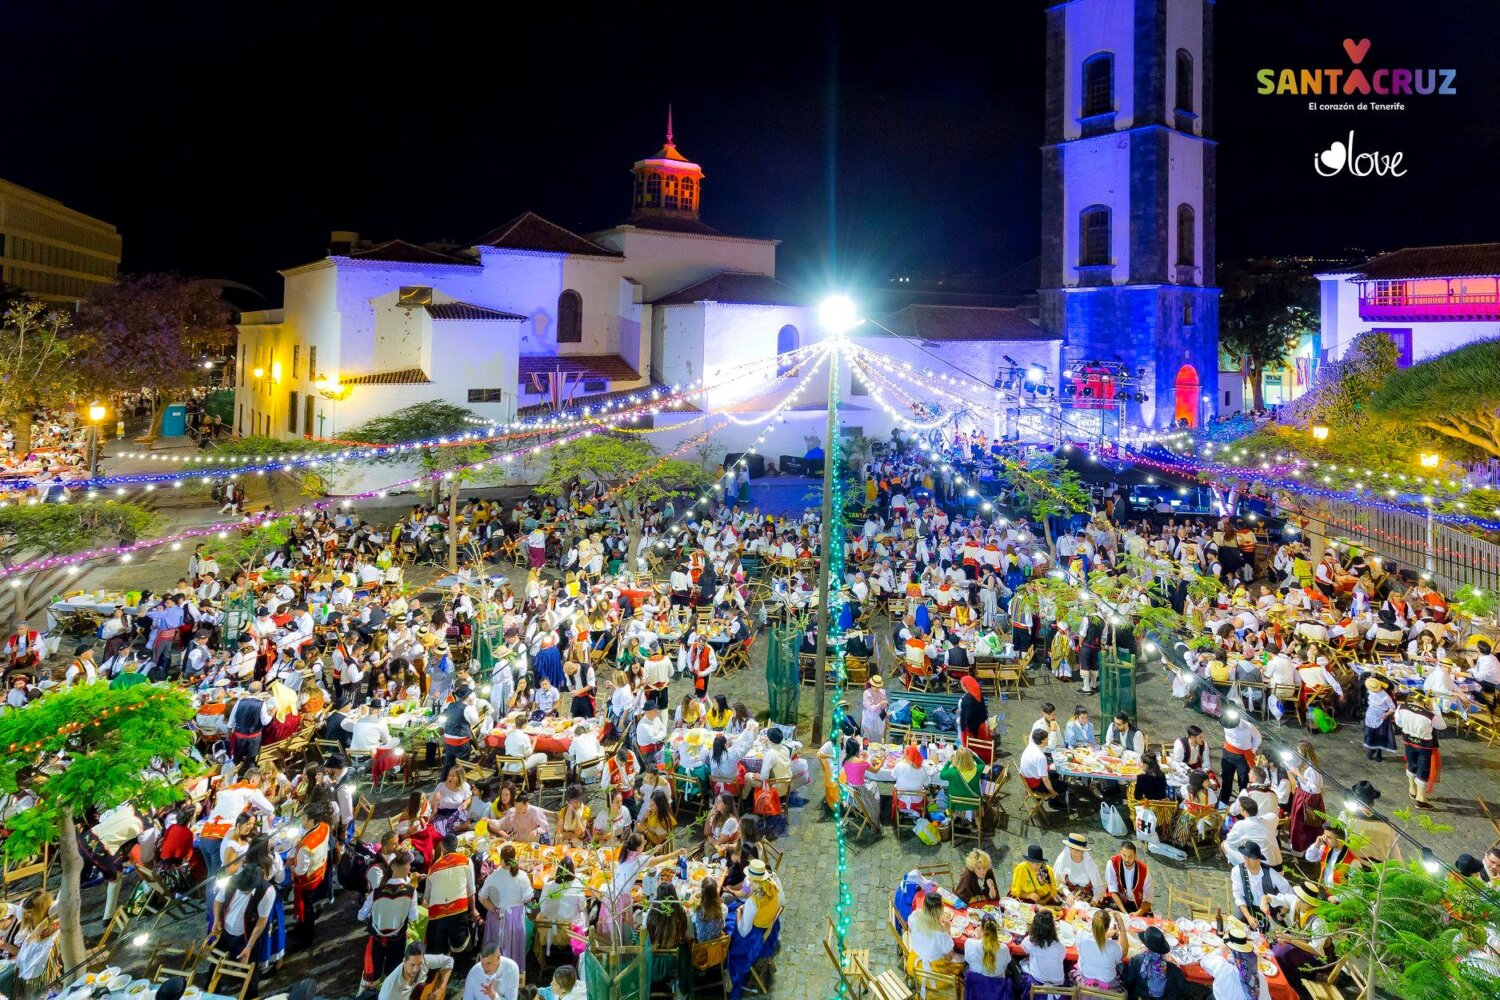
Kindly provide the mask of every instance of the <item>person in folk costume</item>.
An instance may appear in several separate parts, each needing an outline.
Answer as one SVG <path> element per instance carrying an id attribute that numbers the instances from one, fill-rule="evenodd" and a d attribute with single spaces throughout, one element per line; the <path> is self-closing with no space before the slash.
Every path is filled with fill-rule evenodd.
<path id="1" fill-rule="evenodd" d="M 367 922 L 368 932 L 360 990 L 373 989 L 401 964 L 410 923 L 419 913 L 416 887 L 411 883 L 410 872 L 413 858 L 409 851 L 399 850 L 387 862 L 388 872 L 368 895 L 358 914 L 358 919 Z"/>
<path id="2" fill-rule="evenodd" d="M 708 641 L 699 635 L 694 641 L 688 652 L 690 672 L 693 678 L 694 692 L 699 699 L 707 698 L 708 678 L 717 668 L 717 656 Z"/>
<path id="3" fill-rule="evenodd" d="M 15 632 L 7 639 L 6 646 L 8 664 L 7 672 L 19 670 L 34 671 L 41 661 L 42 648 L 38 632 L 27 628 L 26 621 L 17 621 Z"/>
<path id="4" fill-rule="evenodd" d="M 1317 865 L 1317 881 L 1321 884 L 1332 887 L 1343 882 L 1351 865 L 1357 863 L 1358 859 L 1350 849 L 1341 831 L 1332 826 L 1323 830 L 1316 841 L 1303 852 L 1304 859 Z"/>
<path id="5" fill-rule="evenodd" d="M 1323 831 L 1323 825 L 1316 815 L 1324 810 L 1323 779 L 1318 769 L 1319 763 L 1316 750 L 1310 741 L 1302 740 L 1296 746 L 1296 759 L 1286 765 L 1289 774 L 1295 783 L 1289 814 L 1290 818 L 1289 838 L 1292 851 L 1304 853 Z"/>
<path id="6" fill-rule="evenodd" d="M 478 894 L 478 900 L 485 913 L 483 939 L 483 946 L 498 944 L 503 955 L 523 967 L 526 960 L 526 904 L 532 900 L 534 893 L 529 874 L 523 874 L 520 869 L 514 844 L 506 844 L 502 849 L 500 863 L 487 877 Z"/>
<path id="7" fill-rule="evenodd" d="M 1118 853 L 1108 859 L 1105 873 L 1106 905 L 1130 914 L 1146 916 L 1151 915 L 1154 889 L 1148 866 L 1140 860 L 1134 842 L 1124 840 Z"/>
<path id="8" fill-rule="evenodd" d="M 252 962 L 268 926 L 276 889 L 259 866 L 246 861 L 236 872 L 228 888 L 215 904 L 211 916 L 211 926 L 208 941 L 223 950 L 230 960 L 245 963 Z M 246 995 L 258 995 L 259 967 L 257 962 L 252 972 Z"/>
<path id="9" fill-rule="evenodd" d="M 1083 682 L 1082 692 L 1088 694 L 1098 690 L 1098 681 L 1100 662 L 1100 654 L 1104 624 L 1102 617 L 1095 613 L 1088 615 L 1079 644 L 1079 658 L 1080 672 Z"/>
<path id="10" fill-rule="evenodd" d="M 1233 799 L 1236 779 L 1240 789 L 1249 785 L 1249 769 L 1255 762 L 1255 752 L 1263 741 L 1260 732 L 1244 714 L 1232 709 L 1225 713 L 1224 743 L 1221 759 L 1221 774 L 1219 801 L 1221 808 L 1225 806 Z"/>
<path id="11" fill-rule="evenodd" d="M 1259 971 L 1259 961 L 1245 925 L 1236 920 L 1225 920 L 1225 947 L 1204 957 L 1199 966 L 1213 978 L 1212 996 L 1226 1000 L 1268 1000 L 1271 994 L 1265 976 Z"/>
<path id="12" fill-rule="evenodd" d="M 451 955 L 466 950 L 470 941 L 470 926 L 477 918 L 474 868 L 468 856 L 459 853 L 457 836 L 450 833 L 443 837 L 441 855 L 430 865 L 424 891 L 429 920 L 426 933 L 426 944 L 429 951 L 435 954 Z"/>
<path id="13" fill-rule="evenodd" d="M 569 660 L 564 663 L 564 683 L 561 690 L 569 695 L 569 715 L 573 718 L 593 718 L 596 713 L 595 693 L 596 687 L 596 671 L 592 664 Z"/>
<path id="14" fill-rule="evenodd" d="M 1398 749 L 1395 738 L 1393 719 L 1396 711 L 1396 704 L 1389 692 L 1390 683 L 1383 678 L 1371 676 L 1365 680 L 1365 687 L 1368 695 L 1364 720 L 1364 732 L 1362 744 L 1368 760 L 1383 761 L 1385 751 L 1394 752 Z"/>
<path id="15" fill-rule="evenodd" d="M 479 725 L 479 712 L 474 702 L 472 690 L 466 685 L 462 685 L 453 692 L 455 699 L 443 708 L 441 714 L 441 724 L 444 743 L 444 752 L 441 778 L 445 778 L 457 760 L 468 760 L 472 753 L 472 738 L 475 727 Z"/>
<path id="16" fill-rule="evenodd" d="M 884 742 L 889 700 L 884 688 L 884 681 L 877 673 L 868 677 L 862 698 L 861 727 L 864 738 L 874 742 Z"/>
<path id="17" fill-rule="evenodd" d="M 746 866 L 746 873 L 749 883 L 749 895 L 736 908 L 735 922 L 725 966 L 731 985 L 730 1000 L 740 1000 L 745 991 L 751 970 L 761 960 L 774 956 L 779 949 L 780 915 L 782 908 L 782 888 L 776 876 L 769 871 L 761 860 L 755 858 Z"/>
<path id="18" fill-rule="evenodd" d="M 1067 622 L 1060 620 L 1055 623 L 1055 632 L 1051 643 L 1050 654 L 1054 675 L 1060 679 L 1072 680 L 1071 665 L 1075 658 L 1075 650 Z"/>
<path id="19" fill-rule="evenodd" d="M 969 747 L 985 765 L 992 763 L 992 749 L 983 747 L 970 747 L 970 740 L 989 741 L 990 737 L 988 707 L 978 680 L 968 674 L 960 677 L 960 685 L 963 691 L 958 707 L 961 742 L 963 746 Z"/>
<path id="20" fill-rule="evenodd" d="M 229 717 L 230 734 L 229 751 L 237 769 L 242 770 L 257 761 L 261 747 L 264 729 L 274 718 L 275 704 L 272 699 L 262 697 L 262 682 L 257 680 L 250 683 L 248 693 L 237 702 Z"/>
<path id="21" fill-rule="evenodd" d="M 294 912 L 298 920 L 297 937 L 305 943 L 309 943 L 314 939 L 316 915 L 315 903 L 321 896 L 328 870 L 333 837 L 332 830 L 336 821 L 335 806 L 331 801 L 316 801 L 306 810 L 310 826 L 296 847 L 293 864 Z"/>
<path id="22" fill-rule="evenodd" d="M 1441 714 L 1426 707 L 1407 701 L 1396 710 L 1393 720 L 1396 728 L 1402 732 L 1405 750 L 1406 766 L 1410 796 L 1415 799 L 1418 808 L 1432 809 L 1428 799 L 1439 780 L 1441 769 L 1441 755 L 1435 731 L 1446 729 L 1447 725 Z"/>

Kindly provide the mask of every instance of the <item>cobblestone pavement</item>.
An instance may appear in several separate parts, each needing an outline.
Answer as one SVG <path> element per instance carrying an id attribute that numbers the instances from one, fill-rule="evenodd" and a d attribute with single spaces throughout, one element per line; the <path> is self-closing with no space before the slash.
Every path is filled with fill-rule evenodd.
<path id="1" fill-rule="evenodd" d="M 837 893 L 835 824 L 825 816 L 815 781 L 809 804 L 792 810 L 789 833 L 777 844 L 786 851 L 780 872 L 788 900 L 773 996 L 790 997 L 830 997 L 838 981 L 822 944 Z M 848 873 L 854 900 L 854 915 L 848 939 L 851 946 L 870 949 L 872 970 L 877 972 L 898 965 L 898 951 L 886 923 L 894 885 L 911 868 L 950 864 L 956 876 L 973 841 L 929 847 L 907 834 L 898 842 L 888 826 L 878 838 L 869 832 L 849 847 Z M 1470 738 L 1445 740 L 1443 776 L 1430 819 L 1454 828 L 1450 833 L 1425 832 L 1417 823 L 1396 819 L 1395 824 L 1424 842 L 1448 863 L 1465 851 L 1478 857 L 1498 836 L 1475 800 L 1482 792 L 1494 801 L 1500 756 Z M 1365 778 L 1383 792 L 1379 806 L 1388 812 L 1410 805 L 1400 756 L 1388 755 L 1382 765 L 1365 760 L 1358 725 L 1345 724 L 1332 734 L 1313 736 L 1328 784 L 1327 806 L 1336 811 L 1345 796 L 1335 789 Z M 1057 823 L 1053 828 L 1019 837 L 1021 794 L 1014 783 L 1006 799 L 1011 812 L 1009 830 L 986 831 L 987 847 L 1004 886 L 1011 868 L 1029 843 L 1041 843 L 1049 860 L 1061 852 L 1063 836 L 1074 829 L 1087 833 L 1101 867 L 1120 841 L 1104 832 L 1096 818 Z M 1171 699 L 1169 679 L 1159 666 L 1142 670 L 1137 685 L 1139 725 L 1153 744 L 1175 739 L 1188 723 L 1198 722 L 1213 747 L 1222 733 L 1217 724 Z M 1077 685 L 1051 678 L 999 707 L 1009 723 L 999 743 L 1016 758 L 1043 701 L 1053 701 L 1064 719 L 1075 704 L 1086 704 L 1097 721 L 1098 695 L 1082 696 Z M 1158 907 L 1165 907 L 1169 886 L 1228 900 L 1227 865 L 1220 856 L 1205 854 L 1202 862 L 1178 863 L 1152 855 L 1142 855 L 1151 867 Z M 765 678 L 748 672 L 720 682 L 718 689 L 756 709 L 764 705 Z M 1303 735 L 1295 725 L 1283 728 L 1274 723 L 1258 723 L 1268 743 L 1292 745 Z M 808 717 L 811 689 L 803 689 L 802 713 Z M 1416 855 L 1409 842 L 1403 848 L 1410 859 Z"/>

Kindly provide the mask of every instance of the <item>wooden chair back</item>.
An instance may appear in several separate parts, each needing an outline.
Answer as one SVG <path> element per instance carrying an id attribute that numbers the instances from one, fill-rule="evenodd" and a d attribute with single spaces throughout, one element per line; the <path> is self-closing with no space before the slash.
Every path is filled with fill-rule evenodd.
<path id="1" fill-rule="evenodd" d="M 239 1000 L 247 1000 L 252 985 L 257 971 L 255 963 L 244 963 L 233 960 L 225 953 L 216 950 L 211 953 L 214 960 L 212 971 L 206 993 L 221 993 L 219 986 L 220 982 L 226 979 L 239 982 L 239 988 L 233 995 Z"/>
<path id="2" fill-rule="evenodd" d="M 982 845 L 984 839 L 983 822 L 983 798 L 949 795 L 949 811 L 952 821 L 952 839 L 956 848 L 961 839 L 973 838 L 976 847 Z M 959 813 L 972 812 L 972 827 L 967 828 L 956 821 Z"/>

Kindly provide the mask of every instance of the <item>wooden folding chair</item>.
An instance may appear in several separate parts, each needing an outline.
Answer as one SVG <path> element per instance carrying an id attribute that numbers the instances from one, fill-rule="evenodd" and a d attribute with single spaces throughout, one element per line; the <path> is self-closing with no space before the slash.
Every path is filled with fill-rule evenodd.
<path id="1" fill-rule="evenodd" d="M 1270 696 L 1275 698 L 1283 704 L 1283 720 L 1288 709 L 1292 712 L 1300 725 L 1305 725 L 1303 708 L 1300 697 L 1300 687 L 1296 684 L 1275 684 L 1270 691 Z"/>
<path id="2" fill-rule="evenodd" d="M 1167 912 L 1175 916 L 1179 908 L 1185 912 L 1188 919 L 1213 921 L 1215 908 L 1221 908 L 1219 903 L 1211 897 L 1192 893 L 1168 886 Z"/>
<path id="3" fill-rule="evenodd" d="M 312 746 L 320 761 L 325 761 L 334 755 L 343 756 L 345 752 L 342 744 L 338 741 L 318 738 L 312 741 Z"/>
<path id="4" fill-rule="evenodd" d="M 872 1000 L 912 1000 L 913 994 L 905 979 L 903 972 L 895 969 L 885 971 L 877 975 L 871 973 L 867 962 L 862 962 L 856 959 L 853 964 L 854 974 L 866 985 Z"/>
<path id="5" fill-rule="evenodd" d="M 840 995 L 859 998 L 867 991 L 868 985 L 862 977 L 860 969 L 868 967 L 868 950 L 864 950 L 863 960 L 856 959 L 852 952 L 855 950 L 846 948 L 843 961 L 840 960 L 832 926 L 823 940 L 824 950 L 834 967 L 840 982 Z"/>
<path id="6" fill-rule="evenodd" d="M 1040 984 L 1033 984 L 1031 996 L 1034 1000 L 1071 1000 L 1075 1000 L 1078 996 L 1078 988 L 1070 986 L 1052 986 Z"/>
<path id="7" fill-rule="evenodd" d="M 586 787 L 599 784 L 602 779 L 604 762 L 604 756 L 598 756 L 578 762 L 572 767 L 571 780 Z"/>
<path id="8" fill-rule="evenodd" d="M 695 998 L 704 993 L 717 992 L 721 997 L 726 996 L 730 988 L 727 973 L 724 969 L 731 938 L 727 934 L 706 942 L 696 942 L 692 945 L 690 959 L 694 974 L 694 987 L 691 996 Z"/>
<path id="9" fill-rule="evenodd" d="M 496 774 L 494 768 L 473 760 L 460 758 L 455 761 L 455 765 L 459 768 L 465 780 L 473 784 L 481 784 L 492 780 Z"/>
<path id="10" fill-rule="evenodd" d="M 1491 824 L 1497 835 L 1497 838 L 1491 848 L 1500 847 L 1500 823 L 1492 814 L 1488 806 L 1483 798 L 1479 797 L 1476 801 L 1480 809 Z"/>
<path id="11" fill-rule="evenodd" d="M 105 927 L 94 947 L 104 948 L 109 944 L 110 940 L 123 932 L 132 915 L 130 907 L 123 905 L 119 905 Z"/>
<path id="12" fill-rule="evenodd" d="M 1028 788 L 1026 794 L 1026 811 L 1023 818 L 1019 836 L 1024 838 L 1028 830 L 1032 828 L 1045 829 L 1049 827 L 1051 822 L 1052 811 L 1047 809 L 1045 804 L 1051 801 L 1051 797 L 1039 794 L 1035 791 Z"/>
<path id="13" fill-rule="evenodd" d="M 952 864 L 945 862 L 915 869 L 922 877 L 940 884 L 945 884 L 953 881 L 953 871 Z"/>
<path id="14" fill-rule="evenodd" d="M 1009 766 L 1005 765 L 1001 769 L 991 786 L 983 795 L 984 808 L 989 812 L 992 823 L 992 829 L 997 827 L 1008 830 L 1008 810 L 1004 802 L 1008 785 L 1012 776 Z"/>
<path id="15" fill-rule="evenodd" d="M 1308 973 L 1317 974 L 1316 970 L 1303 970 L 1302 987 L 1311 1000 L 1343 1000 L 1343 995 L 1336 985 L 1338 979 L 1350 957 L 1344 956 L 1335 962 L 1324 971 L 1321 979 L 1315 980 Z"/>
<path id="16" fill-rule="evenodd" d="M 356 800 L 354 812 L 356 823 L 355 839 L 363 843 L 366 830 L 375 813 L 375 806 L 361 793 Z"/>
<path id="17" fill-rule="evenodd" d="M 960 840 L 972 837 L 977 847 L 982 845 L 984 839 L 983 820 L 983 809 L 984 803 L 983 798 L 949 795 L 949 812 L 952 819 L 952 841 L 956 848 Z M 973 812 L 973 828 L 967 829 L 958 822 L 958 814 L 966 811 Z"/>
<path id="18" fill-rule="evenodd" d="M 236 994 L 228 995 L 237 996 L 237 1000 L 247 1000 L 250 991 L 256 975 L 257 969 L 255 963 L 243 963 L 231 959 L 226 953 L 215 950 L 210 953 L 213 960 L 212 972 L 206 992 L 215 994 L 220 993 L 219 987 L 220 981 L 226 979 L 239 982 L 239 988 Z"/>
<path id="19" fill-rule="evenodd" d="M 920 800 L 907 800 L 914 802 L 915 819 L 906 807 L 897 806 L 893 807 L 894 817 L 893 824 L 897 841 L 901 837 L 903 826 L 908 829 L 912 829 L 920 819 L 926 816 L 928 804 L 930 800 L 930 793 L 924 790 L 920 795 Z"/>
<path id="20" fill-rule="evenodd" d="M 802 653 L 799 656 L 799 673 L 801 686 L 807 687 L 814 686 L 816 682 L 816 654 Z"/>
<path id="21" fill-rule="evenodd" d="M 514 781 L 520 787 L 529 789 L 531 781 L 531 775 L 526 768 L 526 759 L 514 756 L 497 755 L 493 760 L 494 769 L 503 781 Z"/>
<path id="22" fill-rule="evenodd" d="M 167 979 L 175 976 L 183 979 L 186 987 L 192 987 L 196 973 L 186 970 L 172 968 L 165 966 L 159 966 L 151 976 L 151 983 L 159 985 Z"/>
<path id="23" fill-rule="evenodd" d="M 995 684 L 997 693 L 1003 698 L 1008 693 L 1015 698 L 1021 698 L 1022 681 L 1024 676 L 1023 671 L 1016 667 L 1007 665 L 1000 665 L 995 672 Z"/>
<path id="24" fill-rule="evenodd" d="M 782 850 L 770 842 L 762 841 L 759 846 L 764 861 L 769 869 L 774 872 L 779 870 L 784 854 Z"/>
<path id="25" fill-rule="evenodd" d="M 903 746 L 912 742 L 913 737 L 910 725 L 887 724 L 886 741 L 890 745 Z"/>
<path id="26" fill-rule="evenodd" d="M 12 885 L 34 876 L 40 877 L 40 888 L 45 889 L 51 862 L 50 844 L 44 844 L 40 855 L 13 866 L 10 858 L 5 856 L 3 862 L 3 894 L 9 897 Z"/>

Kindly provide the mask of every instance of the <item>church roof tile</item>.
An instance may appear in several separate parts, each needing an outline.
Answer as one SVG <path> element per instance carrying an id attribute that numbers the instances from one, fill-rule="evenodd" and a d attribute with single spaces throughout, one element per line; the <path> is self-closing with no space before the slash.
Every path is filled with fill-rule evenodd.
<path id="1" fill-rule="evenodd" d="M 474 241 L 474 246 L 485 246 L 503 249 L 602 257 L 621 257 L 621 253 L 607 248 L 530 212 L 525 212 L 501 226 L 486 233 Z"/>
<path id="2" fill-rule="evenodd" d="M 808 305 L 807 298 L 797 290 L 768 275 L 753 272 L 721 271 L 715 275 L 654 300 L 657 305 L 686 304 L 705 301 L 739 304 L 802 306 Z"/>
<path id="3" fill-rule="evenodd" d="M 893 336 L 910 337 L 930 341 L 980 341 L 1051 340 L 1057 338 L 1030 321 L 1018 310 L 1012 308 L 932 305 L 910 305 L 879 320 L 890 332 L 872 324 L 861 326 L 854 334 L 859 337 L 872 336 L 880 337 Z"/>
<path id="4" fill-rule="evenodd" d="M 1371 280 L 1481 276 L 1500 275 L 1500 242 L 1406 248 L 1375 257 L 1356 270 L 1357 274 Z"/>
<path id="5" fill-rule="evenodd" d="M 425 306 L 426 311 L 434 320 L 493 320 L 524 321 L 527 317 L 517 314 L 493 309 L 464 302 L 452 302 L 450 303 L 435 303 Z"/>

